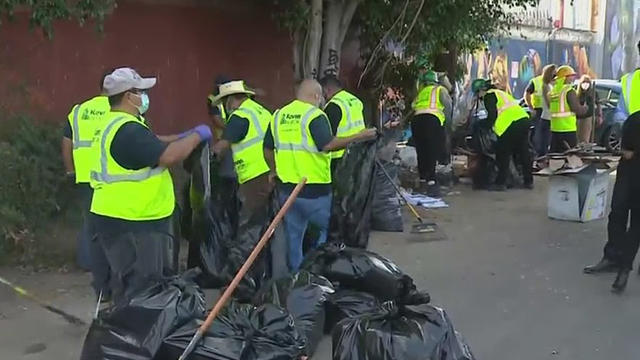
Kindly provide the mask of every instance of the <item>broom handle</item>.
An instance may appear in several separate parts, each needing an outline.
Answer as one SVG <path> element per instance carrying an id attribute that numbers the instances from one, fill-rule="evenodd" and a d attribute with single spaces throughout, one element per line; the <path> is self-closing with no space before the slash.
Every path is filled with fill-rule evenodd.
<path id="1" fill-rule="evenodd" d="M 261 251 L 270 239 L 276 228 L 305 185 L 307 180 L 306 178 L 302 178 L 289 196 L 286 201 L 278 212 L 265 232 L 245 262 L 239 270 L 229 285 L 216 303 L 206 319 L 194 335 L 187 347 L 179 358 L 179 360 L 186 360 L 189 355 L 195 348 L 197 344 L 222 309 L 226 304 L 234 291 L 242 279 L 246 274 Z"/>

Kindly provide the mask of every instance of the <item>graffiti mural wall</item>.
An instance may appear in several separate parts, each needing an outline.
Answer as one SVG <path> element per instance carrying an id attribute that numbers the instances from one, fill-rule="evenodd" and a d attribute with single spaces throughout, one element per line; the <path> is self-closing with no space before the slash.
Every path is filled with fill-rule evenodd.
<path id="1" fill-rule="evenodd" d="M 631 71 L 637 67 L 638 63 L 638 51 L 636 45 L 640 39 L 640 0 L 607 0 L 607 7 L 605 25 L 604 53 L 603 70 L 603 77 L 608 78 L 618 79 L 625 73 Z"/>
<path id="2" fill-rule="evenodd" d="M 588 58 L 589 46 L 558 41 L 533 41 L 514 39 L 509 39 L 492 43 L 487 49 L 478 51 L 465 57 L 466 71 L 464 82 L 465 89 L 472 80 L 478 78 L 490 78 L 496 86 L 512 94 L 517 98 L 522 97 L 530 80 L 534 77 L 541 74 L 543 68 L 547 63 L 564 64 L 570 64 L 580 75 L 587 74 L 595 78 L 596 74 L 590 67 Z"/>

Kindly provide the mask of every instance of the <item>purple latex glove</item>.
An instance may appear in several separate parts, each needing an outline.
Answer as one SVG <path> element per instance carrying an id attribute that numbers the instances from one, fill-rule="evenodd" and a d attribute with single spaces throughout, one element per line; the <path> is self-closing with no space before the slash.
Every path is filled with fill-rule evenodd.
<path id="1" fill-rule="evenodd" d="M 197 133 L 200 137 L 202 141 L 208 141 L 212 139 L 212 133 L 210 128 L 206 125 L 199 125 L 193 129 L 191 131 Z"/>

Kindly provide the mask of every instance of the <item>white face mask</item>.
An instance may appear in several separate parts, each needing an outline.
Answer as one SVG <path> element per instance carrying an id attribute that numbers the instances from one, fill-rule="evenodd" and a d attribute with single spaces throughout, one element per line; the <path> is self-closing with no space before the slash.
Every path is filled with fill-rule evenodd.
<path id="1" fill-rule="evenodd" d="M 583 91 L 584 89 L 585 91 L 589 89 L 590 87 L 590 83 L 588 82 L 584 82 L 580 85 Z"/>

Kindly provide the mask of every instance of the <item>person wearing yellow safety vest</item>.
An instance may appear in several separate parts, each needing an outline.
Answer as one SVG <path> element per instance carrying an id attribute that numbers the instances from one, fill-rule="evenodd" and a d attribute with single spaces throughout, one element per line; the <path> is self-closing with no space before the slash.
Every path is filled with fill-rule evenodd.
<path id="1" fill-rule="evenodd" d="M 617 272 L 617 276 L 612 286 L 613 293 L 622 293 L 626 288 L 629 275 L 640 244 L 640 82 L 640 68 L 622 76 L 622 95 L 618 103 L 618 115 L 626 115 L 623 126 L 621 147 L 622 151 L 622 157 L 618 166 L 616 180 L 611 201 L 611 210 L 608 221 L 608 240 L 604 248 L 604 253 L 602 258 L 597 264 L 585 267 L 583 272 L 590 274 Z M 637 45 L 640 54 L 640 41 Z"/>
<path id="2" fill-rule="evenodd" d="M 215 79 L 213 92 L 207 96 L 207 103 L 208 113 L 212 123 L 212 127 L 214 136 L 214 141 L 220 139 L 223 131 L 226 125 L 228 118 L 227 113 L 222 103 L 214 104 L 215 99 L 219 92 L 219 86 L 225 83 L 227 83 L 232 80 L 225 75 L 219 74 Z"/>
<path id="3" fill-rule="evenodd" d="M 119 68 L 105 78 L 103 87 L 111 108 L 102 126 L 95 132 L 92 145 L 93 157 L 89 182 L 94 190 L 90 210 L 97 239 L 104 250 L 111 269 L 111 290 L 115 304 L 126 303 L 134 293 L 145 288 L 150 284 L 173 272 L 170 256 L 173 240 L 170 229 L 175 205 L 174 186 L 168 168 L 184 160 L 201 142 L 210 140 L 212 136 L 209 126 L 201 125 L 179 135 L 156 136 L 140 118 L 149 109 L 149 97 L 146 92 L 156 84 L 156 78 L 143 78 L 132 68 Z"/>
<path id="4" fill-rule="evenodd" d="M 538 156 L 546 155 L 546 148 L 548 147 L 548 143 L 544 144 L 538 144 L 543 140 L 551 136 L 549 132 L 547 137 L 543 137 L 543 132 L 550 123 L 544 123 L 549 121 L 550 115 L 548 111 L 548 107 L 544 99 L 543 91 L 545 86 L 542 73 L 541 74 L 532 78 L 527 87 L 524 96 L 525 101 L 531 112 L 531 121 L 534 127 L 534 147 Z M 546 107 L 547 111 L 546 121 L 542 116 Z M 541 135 L 537 137 L 537 133 L 541 133 Z"/>
<path id="5" fill-rule="evenodd" d="M 432 197 L 440 197 L 439 187 L 436 181 L 436 164 L 445 151 L 445 122 L 450 120 L 452 101 L 446 88 L 438 84 L 438 75 L 433 71 L 427 71 L 421 80 L 422 84 L 412 104 L 413 114 L 411 121 L 411 130 L 417 156 L 420 184 L 420 190 Z"/>
<path id="6" fill-rule="evenodd" d="M 341 137 L 345 137 L 356 134 L 365 129 L 364 112 L 364 107 L 362 102 L 356 96 L 345 90 L 339 80 L 334 75 L 327 75 L 319 81 L 323 88 L 323 95 L 325 99 L 328 99 L 324 109 L 331 125 L 332 133 L 336 136 Z M 337 165 L 344 155 L 346 150 L 340 150 L 332 153 L 332 173 Z"/>
<path id="7" fill-rule="evenodd" d="M 230 81 L 219 86 L 219 93 L 213 100 L 214 105 L 223 104 L 225 109 L 229 110 L 229 117 L 221 138 L 214 146 L 214 154 L 232 157 L 239 184 L 240 182 L 239 193 L 242 204 L 240 218 L 244 221 L 248 220 L 257 209 L 266 208 L 272 188 L 269 181 L 269 168 L 264 158 L 263 151 L 263 143 L 266 130 L 271 120 L 272 115 L 267 109 L 251 98 L 256 93 L 247 87 L 243 81 Z M 232 154 L 227 156 L 224 152 L 231 147 Z"/>
<path id="8" fill-rule="evenodd" d="M 555 81 L 552 85 L 549 94 L 549 105 L 551 113 L 551 152 L 561 153 L 577 146 L 577 117 L 586 114 L 587 110 L 587 106 L 581 105 L 575 89 L 573 85 L 573 81 L 577 75 L 573 68 L 567 65 L 562 65 L 556 70 Z"/>
<path id="9" fill-rule="evenodd" d="M 532 159 L 529 147 L 529 133 L 530 121 L 527 113 L 510 94 L 493 86 L 489 80 L 477 79 L 472 84 L 472 90 L 484 103 L 487 114 L 486 125 L 492 128 L 497 137 L 495 148 L 496 160 L 498 168 L 498 174 L 494 185 L 489 188 L 494 191 L 506 191 L 506 183 L 510 168 L 512 157 L 522 169 L 524 188 L 533 189 Z"/>
<path id="10" fill-rule="evenodd" d="M 107 96 L 105 96 L 102 88 L 104 79 L 110 72 L 103 74 L 100 80 L 100 94 L 82 103 L 74 105 L 67 117 L 64 128 L 62 143 L 62 156 L 67 176 L 72 177 L 81 193 L 83 210 L 83 223 L 78 238 L 76 259 L 79 266 L 86 270 L 91 270 L 93 278 L 92 285 L 97 295 L 102 294 L 102 299 L 106 301 L 110 299 L 109 286 L 109 266 L 101 247 L 94 241 L 94 234 L 90 222 L 89 211 L 92 195 L 92 190 L 89 184 L 92 155 L 91 145 L 96 128 L 100 126 L 109 112 L 110 108 Z"/>
<path id="11" fill-rule="evenodd" d="M 355 134 L 344 137 L 336 137 L 332 135 L 330 123 L 325 113 L 319 108 L 323 102 L 322 86 L 315 80 L 308 79 L 303 81 L 298 87 L 295 100 L 275 112 L 267 130 L 264 141 L 264 155 L 270 170 L 270 177 L 275 180 L 281 205 L 304 176 L 308 182 L 284 218 L 284 222 L 288 246 L 288 267 L 293 272 L 297 271 L 303 259 L 303 237 L 309 223 L 314 225 L 321 231 L 314 248 L 326 241 L 330 218 L 332 195 L 331 152 L 343 149 L 353 142 L 373 139 L 376 135 L 376 129 L 364 129 Z"/>

